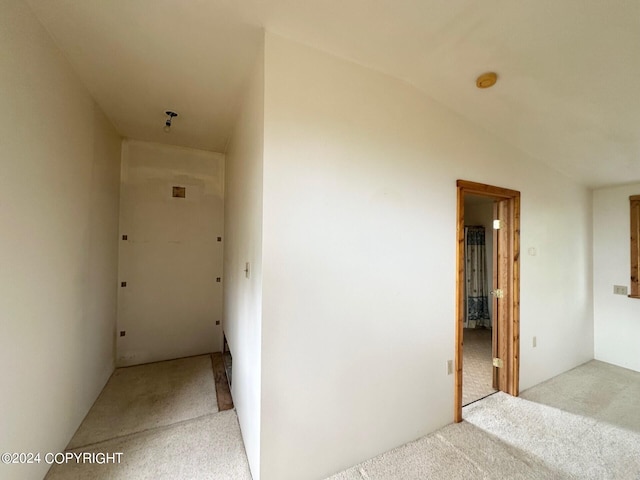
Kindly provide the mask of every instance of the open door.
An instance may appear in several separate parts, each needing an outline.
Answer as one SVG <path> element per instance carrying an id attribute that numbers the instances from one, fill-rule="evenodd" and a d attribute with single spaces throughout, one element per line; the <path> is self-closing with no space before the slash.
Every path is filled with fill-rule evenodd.
<path id="1" fill-rule="evenodd" d="M 498 246 L 500 242 L 499 232 L 494 232 L 493 240 L 493 270 L 491 294 L 492 300 L 493 323 L 492 327 L 492 358 L 499 358 L 499 349 L 498 326 L 501 320 L 499 316 L 500 307 L 496 293 L 500 289 L 499 274 L 500 267 L 499 263 Z M 495 390 L 499 390 L 500 380 L 498 367 L 493 366 L 492 386 Z M 494 224 L 494 231 L 499 224 L 499 204 L 500 200 L 494 200 L 493 207 L 493 219 L 498 219 L 498 225 Z"/>
<path id="2" fill-rule="evenodd" d="M 510 298 L 512 291 L 510 284 L 510 278 L 512 278 L 512 263 L 508 255 L 503 254 L 510 250 L 510 200 L 496 200 L 494 204 L 494 227 L 496 257 L 494 275 L 494 289 L 490 292 L 493 298 L 495 327 L 493 331 L 493 347 L 494 389 L 501 391 L 507 391 L 508 379 L 508 369 L 504 367 L 504 362 L 509 356 L 509 333 L 510 327 L 509 320 L 510 314 L 509 310 Z"/>
<path id="3" fill-rule="evenodd" d="M 457 247 L 456 316 L 456 339 L 454 409 L 454 421 L 458 422 L 462 420 L 463 345 L 464 305 L 464 202 L 465 194 L 486 196 L 494 199 L 494 272 L 492 293 L 494 318 L 493 339 L 493 363 L 494 367 L 493 382 L 494 388 L 515 396 L 519 394 L 519 255 L 520 193 L 516 191 L 462 180 L 458 180 Z"/>

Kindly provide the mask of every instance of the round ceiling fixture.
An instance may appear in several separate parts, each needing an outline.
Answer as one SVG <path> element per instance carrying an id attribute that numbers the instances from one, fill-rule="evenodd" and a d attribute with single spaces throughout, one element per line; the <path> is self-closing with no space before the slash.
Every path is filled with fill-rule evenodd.
<path id="1" fill-rule="evenodd" d="M 488 72 L 479 76 L 476 81 L 476 86 L 482 89 L 492 87 L 496 83 L 497 79 L 497 74 L 494 72 Z"/>

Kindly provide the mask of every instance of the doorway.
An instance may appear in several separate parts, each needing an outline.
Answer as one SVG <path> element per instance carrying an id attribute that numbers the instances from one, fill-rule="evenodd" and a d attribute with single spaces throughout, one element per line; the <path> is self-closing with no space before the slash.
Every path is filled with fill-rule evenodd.
<path id="1" fill-rule="evenodd" d="M 494 264 L 493 259 L 495 239 L 493 226 L 494 212 L 494 198 L 469 194 L 465 194 L 464 205 L 464 234 L 465 238 L 464 267 L 465 272 L 464 291 L 465 302 L 463 332 L 463 382 L 462 407 L 496 392 L 492 365 L 493 353 L 493 308 L 492 293 L 495 289 L 494 282 Z"/>
<path id="2" fill-rule="evenodd" d="M 482 327 L 487 325 L 483 309 L 490 310 L 491 353 L 492 359 L 491 385 L 493 389 L 501 391 L 517 396 L 519 392 L 519 308 L 520 195 L 519 191 L 461 180 L 457 181 L 457 218 L 456 335 L 454 410 L 454 421 L 459 423 L 462 419 L 464 364 L 464 338 L 465 326 L 470 326 L 467 301 L 465 271 L 467 239 L 465 232 L 465 199 L 474 198 L 478 203 L 489 202 L 492 206 L 492 268 L 490 296 L 483 300 L 484 295 L 478 294 L 473 300 L 473 327 L 479 318 Z"/>

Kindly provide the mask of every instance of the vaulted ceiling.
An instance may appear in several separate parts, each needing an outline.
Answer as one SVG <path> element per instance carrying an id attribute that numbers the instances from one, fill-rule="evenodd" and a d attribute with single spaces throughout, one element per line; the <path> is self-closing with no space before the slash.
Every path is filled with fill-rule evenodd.
<path id="1" fill-rule="evenodd" d="M 354 61 L 407 82 L 498 137 L 590 187 L 640 181 L 640 95 L 634 90 L 640 77 L 640 2 L 636 0 L 539 0 L 526 2 L 507 0 L 255 0 L 27 0 L 30 5 L 122 136 L 224 152 L 245 83 L 261 43 L 263 29 Z M 490 70 L 498 72 L 499 80 L 494 88 L 481 91 L 474 86 L 476 76 Z M 175 109 L 180 114 L 170 135 L 162 132 L 165 109 Z"/>

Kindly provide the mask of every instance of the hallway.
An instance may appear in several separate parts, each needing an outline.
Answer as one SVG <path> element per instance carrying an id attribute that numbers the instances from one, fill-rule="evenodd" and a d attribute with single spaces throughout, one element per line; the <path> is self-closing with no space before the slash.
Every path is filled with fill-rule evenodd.
<path id="1" fill-rule="evenodd" d="M 211 355 L 199 356 L 116 369 L 67 447 L 66 452 L 115 454 L 115 460 L 108 463 L 77 463 L 73 461 L 52 466 L 46 478 L 50 480 L 101 479 L 131 479 L 135 478 L 172 479 L 178 478 L 236 480 L 251 479 L 235 409 L 222 410 L 229 404 L 217 401 L 226 394 L 217 395 L 212 361 L 215 357 Z"/>

